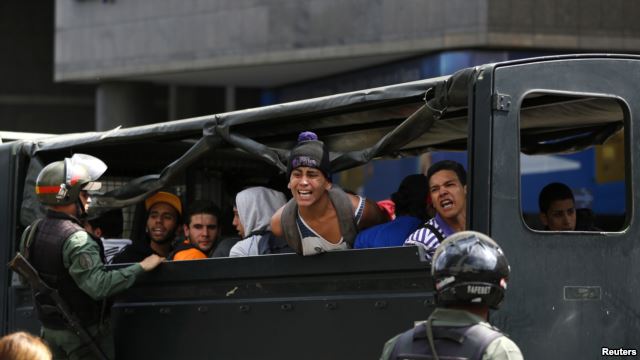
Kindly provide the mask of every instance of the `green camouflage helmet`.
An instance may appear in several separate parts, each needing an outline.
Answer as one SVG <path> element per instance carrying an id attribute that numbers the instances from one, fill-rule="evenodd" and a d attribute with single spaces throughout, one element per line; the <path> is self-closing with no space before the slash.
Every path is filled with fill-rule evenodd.
<path id="1" fill-rule="evenodd" d="M 66 205 L 74 203 L 78 200 L 80 192 L 83 190 L 91 191 L 101 189 L 101 183 L 96 181 L 107 169 L 106 164 L 96 157 L 84 154 L 74 154 L 71 158 L 67 158 L 63 161 L 57 161 L 47 165 L 40 172 L 36 181 L 35 191 L 40 202 L 45 205 Z"/>

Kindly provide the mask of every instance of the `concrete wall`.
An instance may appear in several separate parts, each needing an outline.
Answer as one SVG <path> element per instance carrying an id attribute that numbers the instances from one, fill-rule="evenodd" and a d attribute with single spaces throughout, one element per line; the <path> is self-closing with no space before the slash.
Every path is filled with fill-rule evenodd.
<path id="1" fill-rule="evenodd" d="M 619 0 L 491 0 L 488 16 L 487 42 L 493 47 L 518 47 L 589 51 L 636 53 L 640 51 L 640 23 L 637 19 L 640 15 L 640 3 L 636 1 Z"/>
<path id="2" fill-rule="evenodd" d="M 323 59 L 421 51 L 446 47 L 482 44 L 487 18 L 487 0 L 447 0 L 229 0 L 211 1 L 185 0 L 162 0 L 116 1 L 109 3 L 94 1 L 58 0 L 56 12 L 56 80 L 87 79 L 162 72 L 172 72 L 220 67 L 230 67 Z"/>
<path id="3" fill-rule="evenodd" d="M 251 0 L 140 0 L 136 1 L 58 0 L 56 4 L 56 39 L 55 76 L 57 80 L 82 80 L 224 68 L 391 54 L 421 54 L 431 51 L 461 48 L 517 48 L 560 49 L 564 51 L 601 51 L 640 52 L 640 6 L 633 1 L 617 0 Z"/>
<path id="4" fill-rule="evenodd" d="M 49 1 L 38 2 L 18 1 L 0 1 L 0 48 L 2 52 L 0 58 L 0 130 L 9 131 L 51 133 L 60 133 L 92 130 L 94 111 L 94 85 L 57 84 L 53 83 L 53 40 L 54 4 Z"/>

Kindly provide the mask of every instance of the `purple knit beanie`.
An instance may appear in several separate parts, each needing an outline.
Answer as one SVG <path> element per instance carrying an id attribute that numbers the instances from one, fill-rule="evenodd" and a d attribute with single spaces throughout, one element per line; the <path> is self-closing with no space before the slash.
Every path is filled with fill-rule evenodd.
<path id="1" fill-rule="evenodd" d="M 290 153 L 287 171 L 287 177 L 289 178 L 293 169 L 300 167 L 310 167 L 319 169 L 329 181 L 331 179 L 331 175 L 329 153 L 322 141 L 318 140 L 317 136 L 314 132 L 306 131 L 299 134 L 297 144 Z"/>

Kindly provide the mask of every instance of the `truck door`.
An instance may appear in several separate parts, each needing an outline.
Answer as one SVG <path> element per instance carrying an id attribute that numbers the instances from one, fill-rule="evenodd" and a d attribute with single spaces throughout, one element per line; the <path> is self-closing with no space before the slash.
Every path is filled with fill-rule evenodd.
<path id="1" fill-rule="evenodd" d="M 640 78 L 640 59 L 628 57 L 584 57 L 556 58 L 503 64 L 491 69 L 485 69 L 487 78 L 477 83 L 476 98 L 490 101 L 476 101 L 474 123 L 480 114 L 489 114 L 489 129 L 475 130 L 474 140 L 483 130 L 491 139 L 483 160 L 475 159 L 477 168 L 485 169 L 487 197 L 486 214 L 474 214 L 475 221 L 504 247 L 512 268 L 512 276 L 504 307 L 492 317 L 492 322 L 507 332 L 520 346 L 526 358 L 537 359 L 599 358 L 607 348 L 635 349 L 640 342 L 640 305 L 638 301 L 640 270 L 637 259 L 640 227 L 635 219 L 634 206 L 640 196 L 635 190 L 639 171 L 631 165 L 640 163 L 640 153 L 637 140 L 640 131 L 635 118 L 640 116 L 640 94 L 637 88 Z M 533 190 L 521 187 L 521 152 L 528 141 L 524 123 L 525 102 L 538 95 L 559 99 L 566 98 L 606 100 L 618 105 L 626 154 L 619 160 L 625 162 L 625 187 L 620 201 L 627 215 L 619 229 L 603 231 L 541 231 L 533 229 L 525 223 L 521 212 L 523 194 Z M 581 132 L 575 129 L 605 129 L 606 115 L 602 116 L 603 121 L 587 123 L 589 107 L 583 115 L 572 107 L 559 106 L 534 120 L 548 122 L 538 132 L 565 132 L 568 136 L 557 135 L 556 141 L 582 141 L 576 138 L 566 139 Z M 551 142 L 539 141 L 540 148 L 553 146 Z M 591 139 L 595 142 L 599 140 L 594 132 Z"/>

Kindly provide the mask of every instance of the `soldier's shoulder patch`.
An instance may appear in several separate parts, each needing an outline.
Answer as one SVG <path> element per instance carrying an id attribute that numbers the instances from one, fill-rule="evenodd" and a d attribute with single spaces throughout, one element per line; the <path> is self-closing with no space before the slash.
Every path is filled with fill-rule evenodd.
<path id="1" fill-rule="evenodd" d="M 81 253 L 79 259 L 79 263 L 81 268 L 84 269 L 89 269 L 93 267 L 94 263 L 93 259 L 90 255 L 86 253 Z"/>

